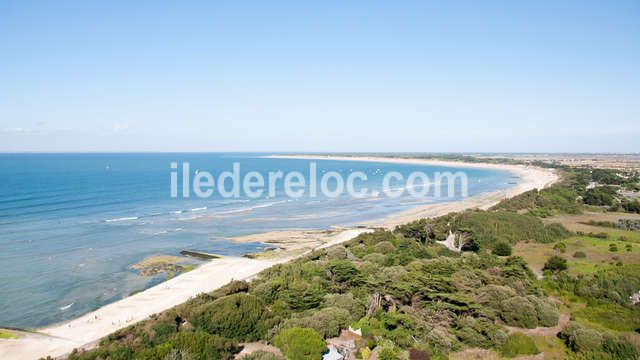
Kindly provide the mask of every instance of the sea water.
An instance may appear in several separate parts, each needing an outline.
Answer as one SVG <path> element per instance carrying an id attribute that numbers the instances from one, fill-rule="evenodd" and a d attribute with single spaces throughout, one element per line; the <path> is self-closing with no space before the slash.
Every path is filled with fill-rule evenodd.
<path id="1" fill-rule="evenodd" d="M 6 326 L 34 328 L 73 318 L 161 282 L 164 276 L 142 277 L 129 267 L 147 256 L 158 254 L 178 255 L 181 250 L 189 249 L 234 256 L 259 251 L 265 246 L 259 243 L 236 243 L 229 241 L 229 237 L 286 229 L 327 229 L 333 226 L 351 226 L 437 201 L 455 201 L 460 199 L 435 199 L 431 196 L 415 198 L 406 194 L 398 198 L 378 197 L 353 198 L 345 194 L 336 198 L 324 197 L 320 191 L 317 197 L 304 196 L 295 199 L 285 196 L 282 182 L 276 183 L 276 196 L 255 198 L 245 196 L 224 198 L 216 193 L 208 198 L 188 197 L 171 197 L 171 163 L 189 163 L 191 172 L 206 171 L 215 175 L 232 169 L 233 163 L 238 161 L 243 172 L 256 171 L 266 176 L 269 171 L 308 173 L 311 160 L 272 158 L 259 154 L 212 153 L 208 154 L 180 153 L 113 153 L 107 154 L 0 154 L 0 324 Z M 465 168 L 354 161 L 316 160 L 318 177 L 333 170 L 346 178 L 353 170 L 366 173 L 368 180 L 359 185 L 382 192 L 382 178 L 387 172 L 397 171 L 405 176 L 415 171 L 422 171 L 431 176 L 437 171 L 464 171 L 468 177 L 468 195 L 506 189 L 519 180 L 511 173 L 492 169 Z"/>

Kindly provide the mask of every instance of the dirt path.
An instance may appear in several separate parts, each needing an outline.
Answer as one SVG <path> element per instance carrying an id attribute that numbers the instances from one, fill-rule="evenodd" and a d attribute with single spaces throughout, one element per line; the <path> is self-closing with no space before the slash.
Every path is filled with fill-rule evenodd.
<path id="1" fill-rule="evenodd" d="M 258 351 L 268 352 L 279 356 L 283 356 L 280 350 L 275 347 L 262 342 L 252 342 L 246 343 L 241 344 L 242 348 L 242 351 L 236 355 L 235 359 L 241 359 L 245 357 Z"/>
<path id="2" fill-rule="evenodd" d="M 564 329 L 570 320 L 569 314 L 560 314 L 557 326 L 551 327 L 538 327 L 531 329 L 517 327 L 505 326 L 509 333 L 521 333 L 530 336 L 554 336 Z"/>

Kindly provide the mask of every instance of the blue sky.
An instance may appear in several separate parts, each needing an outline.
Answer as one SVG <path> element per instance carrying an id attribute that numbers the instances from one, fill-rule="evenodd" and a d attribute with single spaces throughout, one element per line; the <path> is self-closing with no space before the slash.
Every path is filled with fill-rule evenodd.
<path id="1" fill-rule="evenodd" d="M 551 152 L 640 152 L 640 1 L 420 1 L 304 2 L 193 1 L 183 2 L 141 1 L 0 1 L 0 151 L 426 151 Z"/>

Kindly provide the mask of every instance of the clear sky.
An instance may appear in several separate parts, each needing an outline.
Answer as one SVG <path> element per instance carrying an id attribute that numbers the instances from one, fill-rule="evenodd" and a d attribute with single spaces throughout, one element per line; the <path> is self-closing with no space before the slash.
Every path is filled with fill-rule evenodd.
<path id="1" fill-rule="evenodd" d="M 565 152 L 640 152 L 640 1 L 320 1 L 181 1 L 47 1 L 1 0 L 0 5 L 0 151 L 426 151 Z"/>

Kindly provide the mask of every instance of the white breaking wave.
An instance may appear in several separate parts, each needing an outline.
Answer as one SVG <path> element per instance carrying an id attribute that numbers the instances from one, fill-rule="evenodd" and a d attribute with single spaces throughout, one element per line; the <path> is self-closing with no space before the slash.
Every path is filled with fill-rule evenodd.
<path id="1" fill-rule="evenodd" d="M 64 311 L 68 309 L 72 306 L 74 305 L 74 303 L 70 303 L 70 304 L 60 307 L 59 310 Z"/>
<path id="2" fill-rule="evenodd" d="M 139 217 L 138 217 L 121 217 L 123 218 L 108 219 L 104 221 L 109 223 L 112 222 L 128 221 L 135 220 L 139 219 Z"/>
<path id="3" fill-rule="evenodd" d="M 249 212 L 254 210 L 257 209 L 269 207 L 279 204 L 284 203 L 290 201 L 288 200 L 283 200 L 281 201 L 271 202 L 269 203 L 259 204 L 252 206 L 244 208 L 235 209 L 216 213 L 216 215 L 225 215 L 237 213 Z"/>

